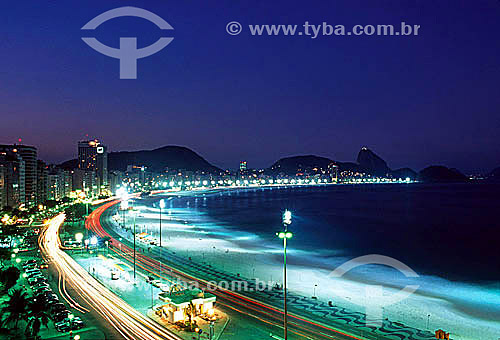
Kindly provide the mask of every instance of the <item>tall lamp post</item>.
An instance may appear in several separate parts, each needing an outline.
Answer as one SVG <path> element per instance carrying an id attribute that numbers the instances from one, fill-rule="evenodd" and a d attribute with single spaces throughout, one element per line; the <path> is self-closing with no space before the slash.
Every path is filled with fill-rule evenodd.
<path id="1" fill-rule="evenodd" d="M 284 259 L 284 282 L 283 286 L 284 294 L 284 339 L 287 340 L 287 271 L 286 266 L 287 244 L 287 240 L 293 236 L 292 232 L 288 231 L 288 225 L 292 224 L 291 217 L 292 219 L 292 214 L 289 210 L 285 210 L 282 217 L 282 221 L 284 230 L 276 234 L 280 239 L 283 239 Z"/>
<path id="2" fill-rule="evenodd" d="M 159 203 L 160 210 L 159 221 L 159 242 L 160 246 L 159 253 L 160 262 L 159 260 L 160 280 L 160 284 L 162 280 L 162 275 L 161 277 L 162 271 L 161 253 L 162 249 L 162 209 L 166 208 L 165 207 L 165 202 L 162 198 Z"/>
<path id="3" fill-rule="evenodd" d="M 133 232 L 133 269 L 134 285 L 136 282 L 136 221 L 137 211 L 133 209 L 131 210 L 130 210 L 134 217 Z"/>

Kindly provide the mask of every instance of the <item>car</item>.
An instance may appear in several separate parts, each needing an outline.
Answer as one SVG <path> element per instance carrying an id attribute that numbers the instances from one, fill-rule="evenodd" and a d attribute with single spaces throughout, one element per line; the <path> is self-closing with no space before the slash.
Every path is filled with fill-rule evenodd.
<path id="1" fill-rule="evenodd" d="M 155 287 L 159 287 L 158 288 L 160 287 L 160 282 L 161 284 L 160 280 L 154 280 L 150 283 Z"/>
<path id="2" fill-rule="evenodd" d="M 71 319 L 68 317 L 60 321 L 55 323 L 56 326 L 59 325 L 66 323 L 81 324 L 83 327 L 83 322 L 80 317 L 76 316 L 77 317 L 73 317 L 73 319 Z"/>
<path id="3" fill-rule="evenodd" d="M 160 284 L 159 287 L 161 290 L 165 292 L 170 291 L 170 285 L 163 283 L 164 284 Z"/>
<path id="4" fill-rule="evenodd" d="M 34 285 L 32 288 L 35 295 L 38 294 L 45 294 L 47 292 L 52 292 L 51 288 L 50 287 L 39 284 L 37 284 L 36 289 Z"/>
<path id="5" fill-rule="evenodd" d="M 52 318 L 55 322 L 59 322 L 65 319 L 69 315 L 69 311 L 65 310 L 63 311 L 62 311 L 53 315 L 52 314 Z"/>
<path id="6" fill-rule="evenodd" d="M 30 278 L 43 277 L 43 274 L 40 272 L 34 272 L 29 275 L 27 276 Z"/>
<path id="7" fill-rule="evenodd" d="M 38 267 L 41 269 L 47 269 L 48 268 L 48 264 L 44 264 L 46 263 L 42 264 Z"/>
<path id="8" fill-rule="evenodd" d="M 59 300 L 58 296 L 55 294 L 51 292 L 48 292 L 44 294 L 44 297 L 47 302 L 50 303 L 56 302 L 56 304 Z"/>
<path id="9" fill-rule="evenodd" d="M 55 314 L 62 311 L 66 309 L 66 308 L 63 303 L 57 302 L 51 306 L 51 310 L 52 314 Z"/>
<path id="10" fill-rule="evenodd" d="M 38 279 L 39 278 L 28 278 L 28 282 L 30 285 L 31 286 L 32 286 L 37 283 Z"/>
<path id="11" fill-rule="evenodd" d="M 27 272 L 26 273 L 28 277 L 31 277 L 35 275 L 42 275 L 41 270 L 40 272 L 37 268 L 36 270 Z"/>
<path id="12" fill-rule="evenodd" d="M 25 270 L 25 272 L 28 276 L 29 275 L 32 273 L 36 272 L 40 272 L 39 269 L 35 268 L 32 268 Z"/>
<path id="13" fill-rule="evenodd" d="M 45 282 L 41 282 L 39 283 L 38 283 L 33 286 L 33 290 L 35 290 L 41 288 L 49 288 L 49 284 Z"/>
<path id="14" fill-rule="evenodd" d="M 52 292 L 52 290 L 47 286 L 37 286 L 35 287 L 37 288 L 33 287 L 33 291 L 35 295 L 44 294 L 46 292 Z"/>
<path id="15" fill-rule="evenodd" d="M 56 330 L 58 330 L 60 332 L 67 332 L 71 330 L 70 324 L 68 323 L 62 323 L 64 324 L 57 325 L 55 326 Z"/>
<path id="16" fill-rule="evenodd" d="M 83 321 L 79 320 L 73 320 L 71 324 L 71 329 L 75 330 L 76 329 L 80 329 L 84 327 L 84 325 Z"/>
<path id="17" fill-rule="evenodd" d="M 51 289 L 48 284 L 49 283 L 44 282 L 40 282 L 32 286 L 33 291 L 36 293 L 37 291 L 48 290 L 50 291 Z"/>
<path id="18" fill-rule="evenodd" d="M 35 284 L 36 284 L 44 282 L 46 282 L 48 281 L 44 278 L 38 277 L 34 277 L 36 278 L 28 278 L 28 282 L 32 288 Z"/>
<path id="19" fill-rule="evenodd" d="M 32 260 L 28 260 L 24 263 L 27 264 L 35 264 L 38 262 L 34 259 L 30 259 Z"/>

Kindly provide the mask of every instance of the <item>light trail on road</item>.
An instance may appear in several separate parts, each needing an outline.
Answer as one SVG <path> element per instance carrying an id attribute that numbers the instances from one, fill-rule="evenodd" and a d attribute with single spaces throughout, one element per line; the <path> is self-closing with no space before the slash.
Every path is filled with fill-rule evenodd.
<path id="1" fill-rule="evenodd" d="M 74 287 L 76 293 L 92 308 L 105 318 L 125 339 L 134 340 L 182 340 L 181 338 L 156 323 L 133 308 L 96 280 L 72 258 L 61 249 L 61 244 L 59 236 L 59 229 L 65 218 L 65 214 L 60 214 L 50 220 L 46 229 L 42 230 L 39 240 L 39 244 L 43 255 L 51 259 L 53 263 L 64 280 Z"/>

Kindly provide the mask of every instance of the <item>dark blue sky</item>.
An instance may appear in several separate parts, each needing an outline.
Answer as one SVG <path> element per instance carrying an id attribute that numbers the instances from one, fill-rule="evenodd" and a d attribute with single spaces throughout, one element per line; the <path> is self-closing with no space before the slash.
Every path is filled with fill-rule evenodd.
<path id="1" fill-rule="evenodd" d="M 0 6 L 0 142 L 14 142 L 21 137 L 24 143 L 38 146 L 41 158 L 56 163 L 76 156 L 76 141 L 88 135 L 102 139 L 113 150 L 134 150 L 172 144 L 188 146 L 219 167 L 236 167 L 239 159 L 247 159 L 251 167 L 268 166 L 279 157 L 300 154 L 316 154 L 343 161 L 355 160 L 359 148 L 367 144 L 393 167 L 409 166 L 418 170 L 430 164 L 443 164 L 466 171 L 487 170 L 500 165 L 500 96 L 498 82 L 500 78 L 500 1 L 347 0 L 339 1 L 41 1 L 3 2 Z M 254 37 L 247 29 L 237 36 L 227 35 L 225 28 L 227 23 L 234 20 L 247 24 L 320 24 L 324 22 L 349 26 L 360 24 L 398 24 L 402 21 L 421 25 L 419 37 L 387 37 L 321 36 L 314 40 L 305 36 Z M 118 47 L 119 37 L 137 37 L 139 46 L 147 46 L 162 36 L 172 36 L 175 40 L 159 53 L 138 61 L 138 80 L 119 80 L 119 61 L 96 53 L 81 40 L 81 36 L 94 36 L 107 45 Z M 150 22 L 139 18 L 120 18 L 109 21 L 90 34 L 79 29 L 91 19 L 106 10 L 126 5 L 141 7 L 159 15 L 174 27 L 174 31 L 162 32 Z"/>

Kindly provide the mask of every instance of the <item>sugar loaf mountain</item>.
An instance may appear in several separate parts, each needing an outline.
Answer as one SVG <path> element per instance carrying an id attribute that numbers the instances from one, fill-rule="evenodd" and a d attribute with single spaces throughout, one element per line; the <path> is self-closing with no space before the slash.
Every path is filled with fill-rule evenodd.
<path id="1" fill-rule="evenodd" d="M 297 156 L 283 158 L 274 163 L 269 169 L 272 173 L 283 173 L 291 176 L 299 172 L 306 172 L 312 169 L 326 169 L 329 165 L 333 164 L 337 166 L 340 172 L 347 171 L 351 172 L 364 173 L 374 176 L 382 177 L 405 178 L 416 179 L 427 182 L 457 182 L 466 181 L 467 177 L 455 169 L 450 169 L 444 166 L 429 166 L 418 173 L 409 168 L 390 169 L 386 162 L 367 147 L 363 147 L 358 154 L 356 162 L 341 162 L 326 158 L 313 155 Z"/>
<path id="2" fill-rule="evenodd" d="M 329 165 L 335 164 L 340 172 L 345 171 L 369 174 L 370 176 L 416 179 L 427 182 L 455 182 L 466 181 L 467 177 L 455 169 L 451 169 L 444 166 L 430 166 L 417 173 L 409 168 L 391 169 L 385 160 L 366 147 L 364 147 L 359 151 L 356 162 L 340 162 L 324 157 L 313 155 L 305 155 L 281 158 L 264 171 L 271 175 L 282 174 L 292 176 L 302 172 L 308 172 L 319 169 L 327 169 Z M 126 171 L 128 165 L 144 165 L 152 172 L 162 172 L 168 169 L 176 169 L 190 171 L 202 171 L 215 174 L 224 171 L 211 164 L 197 153 L 186 147 L 170 145 L 152 150 L 112 152 L 108 154 L 108 170 Z M 62 168 L 73 169 L 77 167 L 77 159 L 61 163 Z M 493 174 L 499 177 L 500 171 L 497 169 Z"/>

